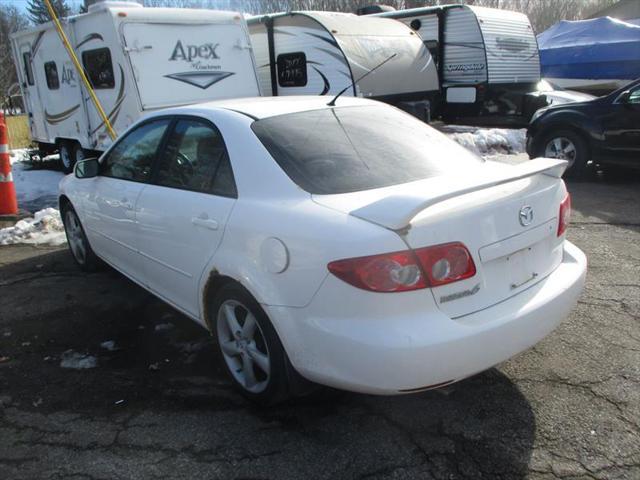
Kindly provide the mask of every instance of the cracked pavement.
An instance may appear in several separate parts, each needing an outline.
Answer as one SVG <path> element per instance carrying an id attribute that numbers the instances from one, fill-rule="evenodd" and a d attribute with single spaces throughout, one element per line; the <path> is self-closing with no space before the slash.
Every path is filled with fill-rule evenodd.
<path id="1" fill-rule="evenodd" d="M 175 479 L 179 478 L 298 479 L 360 478 L 365 479 L 639 479 L 640 469 L 640 175 L 624 173 L 568 185 L 573 197 L 574 214 L 568 237 L 587 253 L 590 264 L 586 288 L 574 312 L 556 331 L 532 349 L 507 362 L 446 389 L 399 397 L 378 397 L 332 391 L 267 410 L 255 409 L 231 388 L 205 331 L 110 269 L 91 275 L 79 273 L 65 249 L 0 246 L 0 358 L 0 394 L 0 479 Z M 97 357 L 98 368 L 83 370 L 61 369 L 60 356 L 69 349 Z M 100 347 L 101 342 L 115 340 L 115 350 Z"/>

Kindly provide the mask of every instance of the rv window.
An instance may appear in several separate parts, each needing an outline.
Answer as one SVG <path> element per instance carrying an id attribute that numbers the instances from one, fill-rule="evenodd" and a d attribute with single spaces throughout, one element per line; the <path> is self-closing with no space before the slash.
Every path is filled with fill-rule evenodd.
<path id="1" fill-rule="evenodd" d="M 58 74 L 57 67 L 55 62 L 51 61 L 44 64 L 45 74 L 47 85 L 50 90 L 55 90 L 59 89 L 59 79 Z"/>
<path id="2" fill-rule="evenodd" d="M 113 147 L 102 162 L 100 175 L 115 178 L 139 182 L 145 182 L 149 180 L 151 171 L 151 166 L 155 158 L 159 146 L 170 120 L 165 118 L 143 124 L 130 132 Z"/>
<path id="3" fill-rule="evenodd" d="M 423 42 L 425 46 L 429 51 L 433 59 L 436 64 L 439 62 L 439 42 L 436 40 L 427 40 Z"/>
<path id="4" fill-rule="evenodd" d="M 157 181 L 159 185 L 193 191 L 231 197 L 236 197 L 236 188 L 229 159 L 221 133 L 209 124 L 196 120 L 185 119 L 178 121 L 169 139 L 165 153 L 158 166 Z"/>
<path id="5" fill-rule="evenodd" d="M 28 52 L 23 53 L 24 70 L 25 76 L 27 80 L 28 85 L 34 85 L 33 73 L 32 68 L 31 57 L 32 59 L 31 54 L 32 53 Z"/>
<path id="6" fill-rule="evenodd" d="M 91 83 L 94 89 L 109 89 L 114 88 L 115 84 L 114 78 L 113 67 L 109 48 L 101 48 L 99 49 L 89 50 L 82 52 L 82 59 L 84 68 Z"/>
<path id="7" fill-rule="evenodd" d="M 366 106 L 329 108 L 269 117 L 254 122 L 251 128 L 281 168 L 299 186 L 311 194 L 337 194 L 379 188 L 444 175 L 455 175 L 462 171 L 469 172 L 482 167 L 482 160 L 444 135 L 413 117 L 388 106 Z"/>
<path id="8" fill-rule="evenodd" d="M 277 58 L 278 81 L 279 87 L 302 87 L 307 85 L 307 74 L 306 55 L 302 52 L 280 54 Z"/>

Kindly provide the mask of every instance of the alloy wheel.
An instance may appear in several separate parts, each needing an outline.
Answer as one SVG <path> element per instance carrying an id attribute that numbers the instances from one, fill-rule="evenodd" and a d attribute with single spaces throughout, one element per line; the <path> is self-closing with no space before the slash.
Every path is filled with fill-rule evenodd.
<path id="1" fill-rule="evenodd" d="M 72 210 L 68 210 L 65 214 L 65 221 L 64 223 L 68 241 L 72 253 L 79 264 L 83 265 L 86 261 L 86 248 L 82 229 L 78 217 Z"/>
<path id="2" fill-rule="evenodd" d="M 544 156 L 548 158 L 552 158 L 566 160 L 569 162 L 569 167 L 571 167 L 575 161 L 577 153 L 576 147 L 572 141 L 565 137 L 557 137 L 550 140 L 545 147 L 545 151 Z"/>
<path id="3" fill-rule="evenodd" d="M 222 303 L 217 313 L 217 327 L 218 341 L 225 361 L 234 378 L 243 388 L 252 393 L 259 393 L 265 390 L 269 383 L 271 371 L 271 363 L 270 356 L 263 331 L 255 317 L 247 307 L 237 300 L 229 299 Z"/>

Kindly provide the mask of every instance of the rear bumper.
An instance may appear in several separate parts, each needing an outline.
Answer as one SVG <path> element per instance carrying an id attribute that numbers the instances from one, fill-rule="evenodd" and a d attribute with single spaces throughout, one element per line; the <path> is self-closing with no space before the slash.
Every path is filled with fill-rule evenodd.
<path id="1" fill-rule="evenodd" d="M 265 307 L 281 338 L 293 365 L 305 377 L 316 382 L 347 390 L 376 394 L 396 394 L 462 379 L 491 367 L 531 347 L 558 326 L 575 305 L 584 285 L 587 263 L 585 255 L 574 245 L 565 241 L 563 261 L 553 273 L 530 288 L 507 300 L 479 312 L 455 319 L 449 318 L 436 307 L 431 295 L 424 290 L 399 294 L 379 294 L 348 288 L 338 279 L 330 275 L 310 305 L 304 308 Z"/>

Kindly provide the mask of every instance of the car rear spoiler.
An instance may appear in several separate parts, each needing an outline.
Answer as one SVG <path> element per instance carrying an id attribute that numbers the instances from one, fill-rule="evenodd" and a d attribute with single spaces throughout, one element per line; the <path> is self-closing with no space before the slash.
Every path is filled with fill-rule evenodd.
<path id="1" fill-rule="evenodd" d="M 452 182 L 442 182 L 426 191 L 424 186 L 420 181 L 410 185 L 400 194 L 392 194 L 348 213 L 353 216 L 379 225 L 392 230 L 400 230 L 405 228 L 418 213 L 431 206 L 446 200 L 462 195 L 516 181 L 539 174 L 560 178 L 568 165 L 568 161 L 548 158 L 538 158 L 501 170 L 498 174 L 494 171 L 485 177 L 481 176 L 467 176 Z"/>

